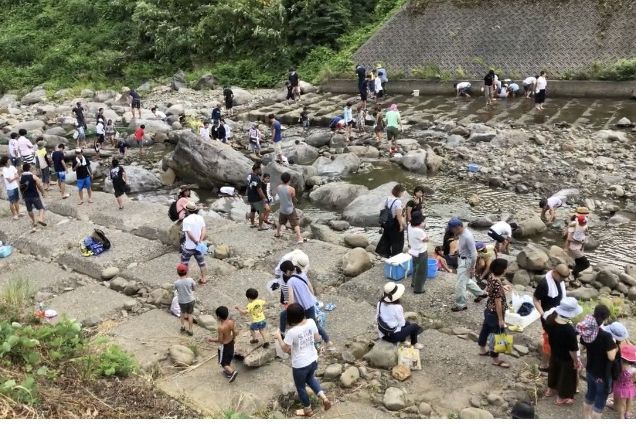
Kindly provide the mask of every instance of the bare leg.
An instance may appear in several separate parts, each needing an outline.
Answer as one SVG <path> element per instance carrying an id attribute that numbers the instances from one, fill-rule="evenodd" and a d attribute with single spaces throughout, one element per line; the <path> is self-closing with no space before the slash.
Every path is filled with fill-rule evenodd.
<path id="1" fill-rule="evenodd" d="M 188 328 L 187 328 L 191 333 L 193 329 L 193 316 L 192 314 L 188 314 L 187 318 Z"/>
<path id="2" fill-rule="evenodd" d="M 301 234 L 300 227 L 299 225 L 298 225 L 294 227 L 294 231 L 295 231 L 298 243 L 303 243 L 304 240 Z"/>
<path id="3" fill-rule="evenodd" d="M 88 197 L 88 203 L 93 203 L 92 198 L 92 187 L 88 187 L 87 189 Z"/>
<path id="4" fill-rule="evenodd" d="M 81 188 L 78 193 L 79 194 L 80 202 L 78 202 L 78 205 L 82 205 L 83 203 L 83 191 Z"/>
<path id="5" fill-rule="evenodd" d="M 180 317 L 181 329 L 183 330 L 185 329 L 186 315 L 188 314 L 184 314 L 183 311 L 180 315 Z"/>
<path id="6" fill-rule="evenodd" d="M 32 222 L 32 225 L 35 227 L 37 225 L 35 220 L 35 216 L 33 212 L 28 212 L 28 214 Z"/>
<path id="7" fill-rule="evenodd" d="M 39 212 L 39 221 L 41 222 L 45 222 L 45 209 L 41 209 Z"/>
<path id="8" fill-rule="evenodd" d="M 200 279 L 204 284 L 206 281 L 206 275 L 205 277 L 206 271 L 206 266 L 204 265 L 205 266 L 200 266 Z"/>
<path id="9" fill-rule="evenodd" d="M 592 409 L 592 405 L 588 405 L 587 403 L 584 403 L 583 407 L 584 417 L 586 419 L 591 419 L 592 417 L 593 410 Z"/>

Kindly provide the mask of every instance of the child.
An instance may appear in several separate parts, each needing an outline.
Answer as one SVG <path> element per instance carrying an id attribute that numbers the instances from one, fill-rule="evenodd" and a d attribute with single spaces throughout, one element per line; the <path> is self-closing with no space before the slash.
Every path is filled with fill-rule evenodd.
<path id="1" fill-rule="evenodd" d="M 299 122 L 302 126 L 306 132 L 309 128 L 309 122 L 308 111 L 307 106 L 304 106 L 302 111 L 300 115 Z"/>
<path id="2" fill-rule="evenodd" d="M 633 419 L 633 415 L 629 413 L 632 401 L 636 395 L 636 388 L 634 382 L 634 376 L 636 372 L 634 365 L 636 362 L 636 346 L 623 343 L 620 347 L 621 367 L 621 371 L 620 375 L 613 385 L 614 400 L 619 419 Z"/>
<path id="3" fill-rule="evenodd" d="M 347 138 L 347 141 L 350 141 L 351 135 L 351 130 L 355 124 L 353 119 L 352 106 L 352 102 L 350 101 L 346 103 L 346 104 L 343 111 L 343 118 L 345 122 Z"/>
<path id="4" fill-rule="evenodd" d="M 126 153 L 127 147 L 128 147 L 126 142 L 125 139 L 126 138 L 120 138 L 117 144 L 117 147 L 119 151 L 121 159 L 122 158 L 124 158 Z"/>
<path id="5" fill-rule="evenodd" d="M 193 313 L 195 301 L 193 292 L 195 289 L 196 284 L 192 278 L 187 278 L 188 269 L 187 265 L 181 263 L 177 265 L 177 272 L 179 279 L 175 281 L 174 286 L 177 294 L 180 311 L 180 319 L 181 325 L 180 332 L 185 333 L 190 336 L 193 336 Z"/>
<path id="6" fill-rule="evenodd" d="M 76 147 L 82 148 L 82 150 L 85 146 L 85 139 L 86 139 L 84 126 L 79 123 L 76 123 L 76 128 L 73 134 L 73 137 L 76 142 Z"/>
<path id="7" fill-rule="evenodd" d="M 108 120 L 105 127 L 105 133 L 107 141 L 111 144 L 111 146 L 115 147 L 115 142 L 114 138 L 115 134 L 115 128 L 112 119 L 108 119 Z"/>
<path id="8" fill-rule="evenodd" d="M 101 147 L 105 140 L 105 128 L 103 120 L 100 118 L 97 123 L 96 126 L 96 138 L 94 144 L 94 148 L 96 153 L 99 153 Z"/>
<path id="9" fill-rule="evenodd" d="M 415 294 L 420 294 L 424 292 L 424 286 L 426 282 L 428 271 L 428 236 L 425 231 L 426 226 L 424 217 L 420 210 L 413 213 L 407 230 L 409 246 L 410 247 L 408 252 L 413 258 L 413 264 L 412 285 Z"/>
<path id="10" fill-rule="evenodd" d="M 142 125 L 138 128 L 137 128 L 134 134 L 135 140 L 137 144 L 137 146 L 140 150 L 140 155 L 143 155 L 143 140 L 145 133 L 145 125 Z"/>
<path id="11" fill-rule="evenodd" d="M 209 122 L 205 121 L 200 129 L 199 133 L 200 137 L 204 139 L 206 141 L 211 141 L 210 134 Z"/>
<path id="12" fill-rule="evenodd" d="M 253 127 L 249 129 L 248 135 L 249 141 L 249 146 L 252 151 L 259 157 L 262 155 L 260 153 L 261 147 L 260 141 L 261 137 L 261 133 L 258 128 L 258 124 L 254 122 Z"/>
<path id="13" fill-rule="evenodd" d="M 436 246 L 433 254 L 433 258 L 437 260 L 437 267 L 438 271 L 442 271 L 452 273 L 453 271 L 448 265 L 443 255 L 443 247 L 441 246 Z"/>
<path id="14" fill-rule="evenodd" d="M 229 318 L 229 313 L 228 308 L 224 306 L 221 306 L 216 309 L 215 313 L 219 324 L 217 329 L 218 337 L 217 339 L 208 338 L 208 342 L 213 343 L 220 343 L 221 345 L 218 349 L 218 360 L 223 370 L 223 374 L 228 378 L 229 383 L 233 382 L 239 373 L 230 366 L 234 355 L 234 341 L 237 335 L 237 332 L 235 328 L 235 321 Z"/>
<path id="15" fill-rule="evenodd" d="M 365 133 L 366 131 L 366 117 L 367 113 L 366 109 L 364 109 L 362 104 L 360 104 L 357 108 L 357 122 L 356 124 L 358 132 Z"/>
<path id="16" fill-rule="evenodd" d="M 36 155 L 38 162 L 41 177 L 43 185 L 45 190 L 48 191 L 50 187 L 50 172 L 51 160 L 47 151 L 46 147 L 46 143 L 42 137 L 38 137 L 36 141 L 37 141 L 38 150 L 36 151 Z"/>
<path id="17" fill-rule="evenodd" d="M 242 315 L 251 315 L 252 321 L 250 325 L 250 330 L 251 338 L 250 343 L 254 344 L 258 343 L 256 332 L 258 331 L 263 340 L 263 347 L 266 348 L 270 345 L 266 340 L 265 332 L 266 322 L 264 311 L 264 306 L 266 303 L 263 299 L 258 299 L 258 291 L 250 287 L 246 292 L 246 296 L 249 302 L 244 310 L 237 306 L 234 308 Z"/>

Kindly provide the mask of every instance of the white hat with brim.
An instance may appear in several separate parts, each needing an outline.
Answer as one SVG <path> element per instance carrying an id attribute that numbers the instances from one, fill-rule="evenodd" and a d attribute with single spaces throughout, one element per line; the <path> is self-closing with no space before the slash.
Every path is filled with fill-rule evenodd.
<path id="1" fill-rule="evenodd" d="M 629 333 L 625 326 L 619 322 L 613 322 L 612 324 L 606 325 L 601 326 L 601 329 L 611 334 L 615 341 L 623 341 L 629 338 Z"/>
<path id="2" fill-rule="evenodd" d="M 396 301 L 401 298 L 405 291 L 405 285 L 392 282 L 387 282 L 384 287 L 384 298 L 383 296 L 384 301 L 391 303 Z"/>
<path id="3" fill-rule="evenodd" d="M 306 253 L 301 250 L 297 249 L 293 251 L 292 251 L 290 256 L 292 257 L 289 259 L 294 265 L 299 267 L 300 268 L 305 272 L 309 264 L 309 259 Z"/>
<path id="4" fill-rule="evenodd" d="M 579 315 L 583 312 L 583 308 L 579 305 L 577 300 L 572 297 L 565 297 L 561 302 L 556 308 L 557 314 L 565 318 L 573 318 Z"/>

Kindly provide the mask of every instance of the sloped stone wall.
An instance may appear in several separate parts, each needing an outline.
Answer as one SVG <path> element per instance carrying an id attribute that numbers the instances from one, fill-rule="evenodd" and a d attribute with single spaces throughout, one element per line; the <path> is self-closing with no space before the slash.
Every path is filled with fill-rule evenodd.
<path id="1" fill-rule="evenodd" d="M 412 71 L 427 64 L 435 65 L 456 77 L 458 67 L 462 70 L 468 79 L 482 76 L 489 66 L 501 69 L 504 75 L 519 78 L 536 73 L 545 68 L 551 77 L 560 76 L 565 72 L 588 67 L 596 60 L 607 61 L 636 56 L 636 0 L 619 0 L 609 12 L 602 14 L 598 8 L 599 0 L 484 0 L 480 6 L 460 6 L 453 0 L 431 0 L 422 13 L 415 13 L 407 6 L 400 11 L 355 53 L 354 60 L 367 65 L 384 64 L 390 74 L 399 71 L 412 76 Z"/>

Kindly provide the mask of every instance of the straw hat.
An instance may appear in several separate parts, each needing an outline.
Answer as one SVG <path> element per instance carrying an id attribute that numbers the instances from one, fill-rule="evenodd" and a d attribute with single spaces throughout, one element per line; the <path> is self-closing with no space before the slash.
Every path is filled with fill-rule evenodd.
<path id="1" fill-rule="evenodd" d="M 196 212 L 200 209 L 199 208 L 194 202 L 190 201 L 186 204 L 185 209 L 189 212 Z"/>
<path id="2" fill-rule="evenodd" d="M 391 303 L 396 301 L 401 298 L 405 291 L 405 285 L 392 282 L 387 282 L 384 287 L 384 301 Z"/>

